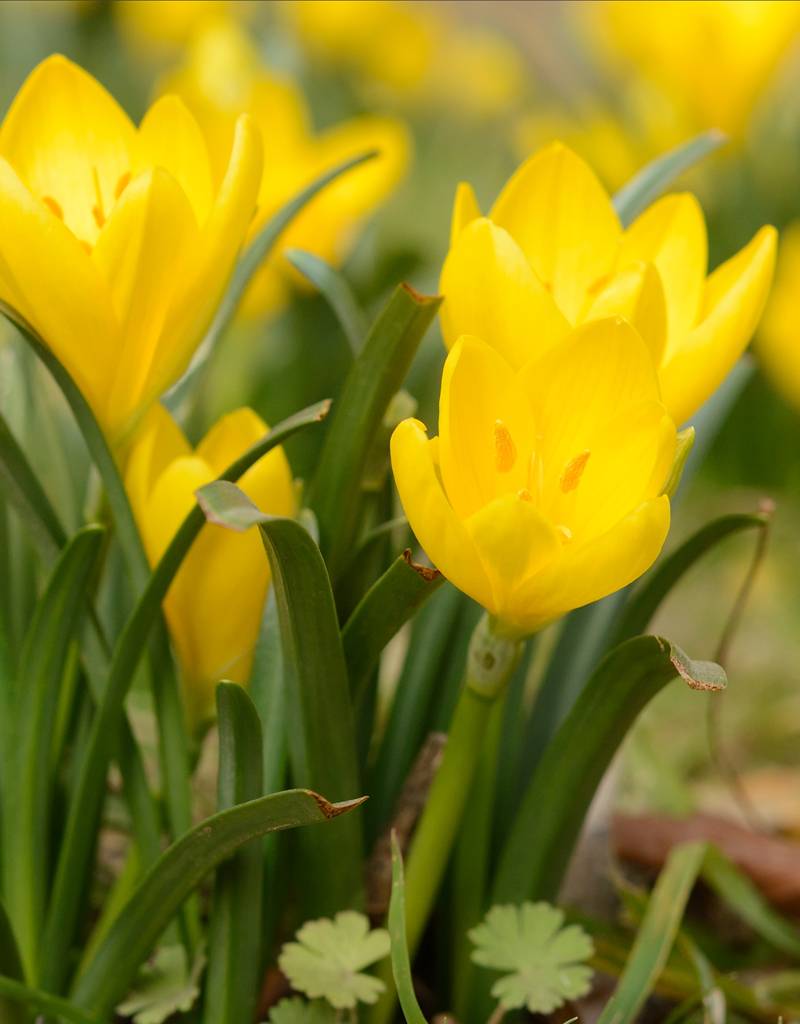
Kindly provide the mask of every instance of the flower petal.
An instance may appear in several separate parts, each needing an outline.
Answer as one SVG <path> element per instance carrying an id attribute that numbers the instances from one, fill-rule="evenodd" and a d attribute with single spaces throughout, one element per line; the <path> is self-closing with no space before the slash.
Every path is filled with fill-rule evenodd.
<path id="1" fill-rule="evenodd" d="M 700 323 L 668 357 L 660 373 L 664 404 L 677 424 L 682 424 L 698 409 L 722 382 L 746 347 L 758 323 L 765 305 L 773 276 L 777 235 L 773 227 L 763 227 L 742 250 L 715 270 L 707 280 Z"/>
<path id="2" fill-rule="evenodd" d="M 486 218 L 479 218 L 464 228 L 448 254 L 441 274 L 440 289 L 445 298 L 441 313 L 442 332 L 446 345 L 451 348 L 462 334 L 477 336 L 495 348 L 513 367 L 518 368 L 562 339 L 570 328 L 550 294 L 531 270 L 521 250 L 509 234 Z"/>
<path id="3" fill-rule="evenodd" d="M 654 364 L 659 365 L 665 348 L 667 337 L 667 309 L 663 286 L 658 272 L 652 263 L 640 262 L 629 265 L 612 277 L 591 303 L 583 319 L 585 321 L 601 319 L 616 315 L 626 318 L 636 329 L 649 348 Z"/>
<path id="4" fill-rule="evenodd" d="M 428 440 L 423 424 L 416 420 L 408 419 L 399 424 L 391 437 L 391 460 L 397 488 L 406 516 L 420 544 L 432 562 L 453 584 L 484 607 L 492 610 L 492 590 L 471 536 L 448 502 L 439 479 L 435 459 L 436 439 Z"/>
<path id="5" fill-rule="evenodd" d="M 159 477 L 171 462 L 179 458 L 191 455 L 191 448 L 176 422 L 160 403 L 156 403 L 149 410 L 136 434 L 125 465 L 125 485 L 135 517 L 141 528 L 147 503 Z"/>
<path id="6" fill-rule="evenodd" d="M 623 588 L 643 574 L 658 557 L 669 530 L 670 510 L 668 497 L 662 496 L 644 503 L 604 534 L 582 545 L 565 545 L 561 554 L 519 589 L 514 598 L 514 623 L 525 632 L 532 632 L 569 611 L 600 599 Z"/>
<path id="7" fill-rule="evenodd" d="M 622 270 L 634 261 L 646 261 L 654 264 L 662 280 L 667 308 L 668 359 L 673 349 L 698 322 L 707 266 L 707 236 L 703 213 L 694 195 L 685 193 L 665 196 L 656 202 L 637 218 L 625 233 L 621 243 L 618 265 Z"/>
<path id="8" fill-rule="evenodd" d="M 452 247 L 460 234 L 472 221 L 481 217 L 480 208 L 472 186 L 466 182 L 460 182 L 457 186 L 451 219 L 450 246 Z"/>
<path id="9" fill-rule="evenodd" d="M 589 166 L 561 143 L 553 143 L 536 153 L 516 171 L 499 196 L 490 214 L 492 221 L 508 231 L 520 246 L 534 271 L 545 285 L 552 288 L 556 303 L 571 323 L 576 322 L 584 305 L 587 290 L 612 270 L 621 233 L 619 222 L 609 197 Z"/>
<path id="10" fill-rule="evenodd" d="M 0 154 L 10 162 L 34 195 L 54 198 L 63 212 L 65 222 L 79 238 L 92 243 L 97 236 L 103 219 L 114 205 L 118 184 L 131 169 L 135 147 L 135 128 L 111 95 L 88 73 L 61 55 L 54 55 L 41 62 L 28 77 L 12 103 L 0 130 Z"/>

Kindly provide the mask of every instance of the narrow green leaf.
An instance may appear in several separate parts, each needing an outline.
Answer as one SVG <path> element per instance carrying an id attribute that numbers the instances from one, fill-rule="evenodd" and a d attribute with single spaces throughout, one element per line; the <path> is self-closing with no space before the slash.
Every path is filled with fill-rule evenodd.
<path id="1" fill-rule="evenodd" d="M 707 850 L 705 843 L 686 843 L 676 847 L 671 851 L 654 889 L 622 975 L 615 991 L 600 1016 L 598 1024 L 633 1024 L 657 981 L 675 941 L 689 896 L 701 869 Z"/>
<path id="2" fill-rule="evenodd" d="M 5 976 L 6 980 L 21 982 L 23 975 L 23 966 L 10 921 L 9 920 L 4 905 L 0 902 L 0 976 Z M 0 987 L 0 1020 L 5 1024 L 25 1024 L 27 1017 L 24 1008 L 19 1001 L 6 997 Z"/>
<path id="3" fill-rule="evenodd" d="M 358 789 L 358 773 L 355 750 L 353 718 L 344 656 L 330 583 L 320 551 L 307 531 L 296 521 L 262 514 L 242 492 L 230 483 L 213 483 L 201 489 L 197 496 L 211 521 L 242 529 L 245 523 L 259 523 L 271 568 L 274 593 L 279 616 L 284 663 L 287 673 L 290 758 L 294 783 L 316 787 L 322 782 L 335 798 Z M 315 837 L 311 832 L 298 838 L 304 856 L 303 893 L 309 909 L 327 915 L 343 909 L 358 907 L 362 900 L 361 860 L 363 856 L 360 816 L 352 816 Z"/>
<path id="4" fill-rule="evenodd" d="M 357 706 L 363 697 L 363 693 L 386 645 L 412 616 L 445 581 L 438 571 L 412 562 L 410 550 L 406 550 L 392 564 L 364 596 L 347 621 L 342 631 L 342 642 L 353 696 Z"/>
<path id="5" fill-rule="evenodd" d="M 95 568 L 105 533 L 102 527 L 94 525 L 81 529 L 64 549 L 52 572 L 29 629 L 20 659 L 15 783 L 5 795 L 4 891 L 28 978 L 35 983 L 38 977 L 39 944 L 46 897 L 47 858 L 52 790 L 51 762 L 61 683 L 69 649 L 75 638 L 82 612 L 86 609 L 85 593 L 91 573 Z"/>
<path id="6" fill-rule="evenodd" d="M 413 984 L 410 961 L 406 937 L 405 898 L 405 888 L 402 856 L 396 835 L 392 833 L 392 888 L 388 918 L 388 927 L 391 943 L 391 965 L 399 1002 L 407 1024 L 428 1024 L 418 1004 Z"/>
<path id="7" fill-rule="evenodd" d="M 338 321 L 354 355 L 358 353 L 366 335 L 368 327 L 367 320 L 343 274 L 312 253 L 297 249 L 291 249 L 284 253 L 285 258 L 319 290 L 336 316 Z"/>
<path id="8" fill-rule="evenodd" d="M 691 661 L 679 648 L 663 638 L 648 636 L 634 638 L 614 649 L 603 659 L 578 698 L 570 714 L 544 752 L 528 786 L 502 852 L 493 887 L 492 903 L 516 903 L 528 898 L 554 900 L 591 800 L 608 765 L 642 708 L 668 683 L 679 676 L 693 689 L 715 691 L 725 688 L 725 673 L 714 663 Z"/>
<path id="9" fill-rule="evenodd" d="M 663 600 L 686 572 L 706 553 L 727 537 L 749 529 L 765 529 L 769 518 L 762 514 L 731 514 L 719 518 L 703 526 L 660 562 L 645 578 L 638 588 L 634 590 L 616 626 L 611 646 L 616 646 L 623 641 L 644 631 Z"/>
<path id="10" fill-rule="evenodd" d="M 727 141 L 726 135 L 717 129 L 711 129 L 657 158 L 647 165 L 614 196 L 614 205 L 623 226 L 627 226 L 671 185 L 679 176 Z"/>
<path id="11" fill-rule="evenodd" d="M 203 1020 L 209 1024 L 240 1024 L 255 1018 L 260 966 L 261 920 L 263 861 L 261 845 L 257 842 L 242 847 L 232 859 L 217 868 L 208 942 L 208 961 L 203 1012 Z M 221 811 L 260 797 L 262 793 L 262 735 L 257 711 L 247 694 L 241 687 L 231 683 L 221 683 L 217 689 L 219 753 L 218 807 Z"/>
<path id="12" fill-rule="evenodd" d="M 161 616 L 161 603 L 183 559 L 205 523 L 202 510 L 196 505 L 186 517 L 158 564 L 117 641 L 102 700 L 93 719 L 77 773 L 74 796 L 69 808 L 43 940 L 43 947 L 49 951 L 43 974 L 47 989 L 60 990 L 66 976 L 68 961 L 67 950 L 77 927 L 83 879 L 87 879 L 94 842 L 94 826 L 97 821 L 105 790 L 105 780 L 126 696 L 151 630 Z M 330 403 L 322 402 L 292 416 L 280 423 L 222 473 L 220 479 L 237 479 L 261 457 L 299 430 L 323 419 Z"/>
<path id="13" fill-rule="evenodd" d="M 252 278 L 261 267 L 288 226 L 301 210 L 320 192 L 328 185 L 349 171 L 376 157 L 378 151 L 367 151 L 348 159 L 321 175 L 278 210 L 261 230 L 241 256 L 221 303 L 204 339 L 184 376 L 177 382 L 164 398 L 165 405 L 172 411 L 177 410 L 193 386 L 196 376 L 201 372 L 216 344 L 234 318 L 240 303 Z"/>
<path id="14" fill-rule="evenodd" d="M 245 844 L 269 832 L 332 820 L 359 806 L 363 798 L 334 804 L 313 791 L 297 789 L 256 799 L 221 812 L 203 821 L 168 849 L 134 892 L 106 938 L 74 985 L 70 999 L 81 1009 L 99 1017 L 107 1015 L 122 999 L 135 978 L 138 969 L 181 904 L 211 870 Z"/>
<path id="15" fill-rule="evenodd" d="M 71 1024 L 102 1024 L 97 1018 L 89 1015 L 66 1000 L 28 986 L 15 979 L 0 975 L 0 994 L 4 999 L 39 1012 L 49 1020 L 67 1021 Z M 10 1024 L 14 1018 L 8 1018 Z M 3 1024 L 7 1021 L 2 1017 Z M 27 1019 L 27 1013 L 22 1019 Z"/>
<path id="16" fill-rule="evenodd" d="M 345 565 L 355 539 L 361 504 L 358 498 L 371 449 L 391 399 L 401 387 L 422 337 L 436 315 L 441 299 L 419 295 L 406 285 L 399 286 L 372 327 L 348 375 L 327 431 L 316 473 L 309 486 L 308 501 L 319 522 L 321 544 L 332 578 L 336 579 Z"/>

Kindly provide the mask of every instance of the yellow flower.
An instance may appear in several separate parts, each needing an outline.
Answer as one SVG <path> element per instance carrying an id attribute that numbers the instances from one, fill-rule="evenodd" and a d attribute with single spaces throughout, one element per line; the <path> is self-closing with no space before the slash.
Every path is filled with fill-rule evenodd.
<path id="1" fill-rule="evenodd" d="M 423 424 L 409 418 L 399 425 L 392 436 L 391 455 L 396 484 L 408 521 L 433 564 L 455 585 L 483 606 L 511 634 L 527 635 L 570 610 L 600 598 L 632 582 L 653 563 L 669 530 L 669 499 L 663 492 L 676 452 L 676 429 L 659 399 L 658 383 L 647 347 L 633 328 L 621 318 L 608 318 L 574 330 L 516 370 L 494 349 L 476 338 L 464 336 L 450 350 L 443 373 L 439 411 L 439 436 L 428 440 Z"/>
<path id="2" fill-rule="evenodd" d="M 169 53 L 186 45 L 203 24 L 221 14 L 226 14 L 240 11 L 246 14 L 246 5 L 228 0 L 116 0 L 112 9 L 124 36 L 138 47 L 158 53 Z"/>
<path id="3" fill-rule="evenodd" d="M 775 284 L 764 317 L 755 346 L 761 364 L 774 386 L 795 408 L 800 409 L 800 321 L 798 317 L 800 281 L 800 221 L 795 221 L 782 233 L 779 251 Z"/>
<path id="4" fill-rule="evenodd" d="M 631 321 L 646 342 L 657 367 L 664 403 L 676 424 L 686 421 L 720 384 L 749 342 L 764 307 L 773 272 L 776 235 L 773 228 L 764 226 L 744 248 L 707 277 L 707 237 L 702 211 L 692 194 L 673 194 L 659 199 L 623 231 L 609 197 L 589 167 L 566 147 L 556 142 L 535 154 L 517 170 L 498 197 L 488 217 L 482 217 L 470 188 L 462 184 L 456 196 L 451 247 L 442 272 L 442 331 L 449 347 L 463 334 L 475 334 L 496 348 L 514 367 L 519 367 L 564 336 L 572 326 L 616 314 Z"/>
<path id="5" fill-rule="evenodd" d="M 248 683 L 265 597 L 270 580 L 269 567 L 256 530 L 238 534 L 206 524 L 192 546 L 169 589 L 165 602 L 165 612 L 182 672 L 183 689 L 189 718 L 195 726 L 214 715 L 215 684 L 223 679 L 243 684 Z M 227 466 L 267 433 L 268 426 L 249 408 L 242 408 L 220 419 L 194 451 L 164 408 L 159 403 L 150 410 L 132 448 L 126 471 L 126 486 L 151 566 L 159 560 L 194 503 L 196 490 L 216 478 Z M 297 506 L 290 468 L 282 448 L 270 451 L 243 475 L 238 485 L 261 508 L 275 515 L 292 516 Z"/>
<path id="6" fill-rule="evenodd" d="M 114 445 L 122 445 L 142 411 L 183 373 L 220 300 L 254 210 L 261 171 L 261 148 L 257 128 L 246 115 L 238 120 L 224 175 L 216 185 L 212 180 L 205 141 L 197 125 L 179 99 L 166 96 L 151 107 L 138 130 L 100 83 L 62 56 L 52 56 L 35 68 L 14 99 L 0 130 L 0 299 L 18 311 L 41 335 L 74 378 Z"/>
<path id="7" fill-rule="evenodd" d="M 184 66 L 165 80 L 164 87 L 179 94 L 202 125 L 210 142 L 212 162 L 220 174 L 239 109 L 248 111 L 262 131 L 268 154 L 258 200 L 258 213 L 251 232 L 256 234 L 279 208 L 313 180 L 345 160 L 371 149 L 379 150 L 380 156 L 329 185 L 297 216 L 282 237 L 280 247 L 255 278 L 248 292 L 246 308 L 252 315 L 271 311 L 283 304 L 294 275 L 280 253 L 292 246 L 310 251 L 334 265 L 340 264 L 352 245 L 362 221 L 389 196 L 403 176 L 408 162 L 409 139 L 404 125 L 392 118 L 362 115 L 335 126 L 318 135 L 313 134 L 308 107 L 300 91 L 288 81 L 274 78 L 264 67 L 246 36 L 232 20 L 217 19 L 194 39 Z"/>

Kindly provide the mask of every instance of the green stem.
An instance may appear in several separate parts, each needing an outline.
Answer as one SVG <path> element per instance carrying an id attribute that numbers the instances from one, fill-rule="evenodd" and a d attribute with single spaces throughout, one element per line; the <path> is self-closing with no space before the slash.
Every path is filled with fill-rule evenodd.
<path id="1" fill-rule="evenodd" d="M 498 634 L 488 616 L 484 614 L 473 632 L 468 653 L 465 680 L 454 714 L 443 759 L 430 791 L 427 803 L 415 832 L 406 869 L 406 924 L 409 953 L 413 957 L 420 941 L 435 901 L 470 791 L 494 702 L 502 695 L 513 672 L 522 647 L 521 642 Z M 389 961 L 382 963 L 380 975 L 388 990 L 375 1006 L 372 1024 L 385 1024 L 391 1014 L 395 997 Z"/>

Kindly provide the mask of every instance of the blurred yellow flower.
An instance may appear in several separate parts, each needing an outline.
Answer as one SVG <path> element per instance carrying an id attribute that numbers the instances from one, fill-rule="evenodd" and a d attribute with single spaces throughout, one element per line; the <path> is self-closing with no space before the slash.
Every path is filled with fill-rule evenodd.
<path id="1" fill-rule="evenodd" d="M 281 254 L 286 248 L 303 248 L 337 266 L 349 252 L 362 221 L 390 195 L 405 173 L 409 156 L 409 136 L 403 124 L 393 118 L 364 115 L 348 120 L 315 136 L 312 130 L 308 107 L 300 91 L 290 81 L 277 79 L 266 70 L 246 35 L 229 19 L 216 19 L 192 41 L 185 64 L 165 80 L 164 89 L 179 94 L 207 133 L 216 174 L 221 173 L 239 111 L 247 110 L 262 131 L 267 155 L 252 234 L 256 233 L 282 205 L 323 173 L 350 157 L 375 148 L 381 155 L 326 187 L 295 219 L 283 235 L 279 247 L 254 280 L 245 299 L 245 311 L 253 315 L 275 310 L 286 301 L 288 289 L 295 276 Z"/>
<path id="2" fill-rule="evenodd" d="M 800 300 L 800 221 L 796 221 L 782 232 L 779 250 L 775 284 L 764 317 L 755 346 L 760 362 L 774 386 L 790 403 L 800 410 Z"/>
<path id="3" fill-rule="evenodd" d="M 485 117 L 502 114 L 520 98 L 525 86 L 525 70 L 519 51 L 504 35 L 486 26 L 466 25 L 461 17 L 448 17 L 441 4 L 409 4 L 399 0 L 295 0 L 286 4 L 299 36 L 315 60 L 352 71 L 367 86 L 401 103 L 445 106 L 456 113 Z"/>
<path id="4" fill-rule="evenodd" d="M 515 172 L 485 218 L 468 186 L 461 185 L 456 195 L 451 246 L 442 272 L 441 289 L 445 297 L 441 317 L 445 343 L 451 347 L 462 334 L 475 334 L 493 346 L 517 369 L 558 341 L 574 325 L 617 314 L 630 320 L 646 342 L 657 367 L 664 404 L 677 424 L 686 421 L 721 383 L 747 345 L 761 315 L 772 279 L 776 235 L 771 227 L 762 228 L 747 246 L 707 277 L 707 239 L 702 209 L 690 193 L 663 196 L 623 231 L 609 197 L 587 164 L 559 142 L 537 152 Z"/>
<path id="5" fill-rule="evenodd" d="M 195 541 L 169 589 L 164 608 L 181 669 L 186 708 L 190 720 L 195 727 L 214 715 L 215 684 L 223 679 L 243 684 L 248 683 L 270 573 L 257 531 L 238 534 L 206 524 Z M 194 450 L 161 404 L 152 407 L 138 434 L 126 467 L 126 485 L 149 561 L 155 566 L 195 502 L 195 491 L 215 478 L 268 431 L 267 425 L 249 408 L 242 408 L 220 419 Z M 292 516 L 297 508 L 291 470 L 282 449 L 273 449 L 244 474 L 238 485 L 261 508 L 275 515 Z"/>
<path id="6" fill-rule="evenodd" d="M 659 88 L 681 115 L 687 135 L 718 126 L 735 139 L 743 138 L 753 110 L 800 28 L 800 3 L 783 0 L 650 0 L 646 3 L 608 0 L 575 9 L 579 17 L 588 15 L 588 30 L 605 37 L 612 57 L 630 82 L 631 63 L 641 77 Z"/>
<path id="7" fill-rule="evenodd" d="M 186 45 L 199 30 L 205 22 L 230 12 L 246 10 L 246 4 L 232 0 L 116 0 L 112 8 L 123 35 L 135 45 L 141 48 L 169 53 Z"/>
<path id="8" fill-rule="evenodd" d="M 21 314 L 41 335 L 74 378 L 113 443 L 122 446 L 140 414 L 184 371 L 220 300 L 254 211 L 261 172 L 261 147 L 257 128 L 247 115 L 238 119 L 223 176 L 213 182 L 205 142 L 195 121 L 177 98 L 165 97 L 151 107 L 138 130 L 100 83 L 62 56 L 52 56 L 32 72 L 13 101 L 0 130 L 0 299 Z"/>
<path id="9" fill-rule="evenodd" d="M 574 608 L 590 603 L 632 582 L 655 561 L 669 529 L 669 499 L 663 492 L 676 454 L 676 428 L 659 399 L 658 382 L 647 346 L 626 321 L 611 317 L 556 336 L 520 368 L 515 368 L 495 349 L 474 337 L 461 337 L 448 354 L 441 385 L 438 437 L 428 440 L 423 424 L 407 419 L 392 434 L 391 455 L 396 484 L 408 521 L 433 564 L 455 585 L 483 606 L 507 633 L 526 635 Z"/>

